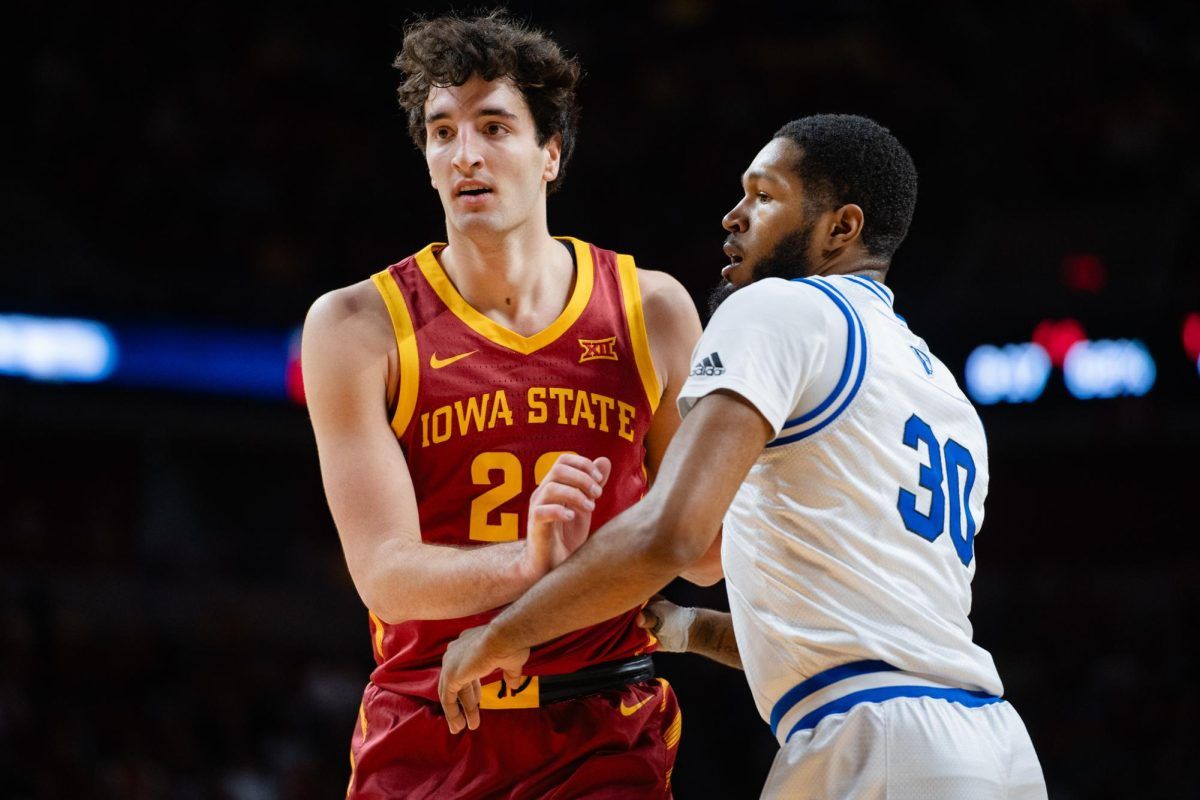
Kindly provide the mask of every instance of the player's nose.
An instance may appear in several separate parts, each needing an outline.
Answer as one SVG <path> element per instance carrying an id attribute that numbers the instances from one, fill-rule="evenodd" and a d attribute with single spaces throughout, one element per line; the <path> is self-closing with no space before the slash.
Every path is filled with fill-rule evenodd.
<path id="1" fill-rule="evenodd" d="M 478 137 L 471 130 L 463 130 L 455 140 L 455 145 L 452 155 L 452 166 L 461 173 L 468 174 L 482 165 L 482 154 L 479 145 Z"/>
<path id="2" fill-rule="evenodd" d="M 742 203 L 740 202 L 722 218 L 722 225 L 725 230 L 734 233 L 745 233 L 748 227 L 745 215 L 742 212 Z"/>

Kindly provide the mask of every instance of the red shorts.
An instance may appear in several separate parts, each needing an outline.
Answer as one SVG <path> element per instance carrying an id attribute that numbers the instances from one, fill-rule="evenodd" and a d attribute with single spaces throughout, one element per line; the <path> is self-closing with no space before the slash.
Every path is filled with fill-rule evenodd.
<path id="1" fill-rule="evenodd" d="M 566 800 L 570 798 L 671 798 L 670 780 L 681 732 L 681 713 L 673 691 L 664 679 L 655 679 L 576 699 L 526 709 L 482 710 L 480 728 L 451 736 L 440 706 L 436 702 L 398 694 L 368 684 L 351 743 L 351 777 L 347 797 L 356 800 L 411 798 L 491 798 Z"/>

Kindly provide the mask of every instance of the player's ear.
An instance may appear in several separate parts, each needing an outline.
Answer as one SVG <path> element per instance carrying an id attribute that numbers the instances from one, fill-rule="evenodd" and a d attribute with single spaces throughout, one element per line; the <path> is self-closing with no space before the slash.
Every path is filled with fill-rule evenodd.
<path id="1" fill-rule="evenodd" d="M 863 210 L 856 204 L 850 203 L 835 210 L 829 234 L 828 250 L 839 251 L 844 249 L 860 239 L 865 221 Z"/>
<path id="2" fill-rule="evenodd" d="M 562 139 L 561 134 L 555 133 L 542 148 L 545 155 L 544 168 L 542 178 L 547 182 L 555 180 L 558 176 L 560 165 L 562 146 Z"/>

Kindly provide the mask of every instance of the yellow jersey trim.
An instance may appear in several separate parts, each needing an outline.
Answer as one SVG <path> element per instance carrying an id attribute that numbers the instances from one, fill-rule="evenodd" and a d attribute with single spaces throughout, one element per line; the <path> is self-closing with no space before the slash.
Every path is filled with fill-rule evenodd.
<path id="1" fill-rule="evenodd" d="M 652 412 L 656 411 L 662 395 L 662 389 L 654 366 L 649 344 L 635 262 L 630 255 L 617 255 L 617 263 L 625 314 L 638 372 Z"/>
<path id="2" fill-rule="evenodd" d="M 416 262 L 426 279 L 443 303 L 466 325 L 492 342 L 527 356 L 555 341 L 577 321 L 590 300 L 594 282 L 594 268 L 589 244 L 570 237 L 554 237 L 571 244 L 575 252 L 576 274 L 575 286 L 569 301 L 560 314 L 548 327 L 530 337 L 524 336 L 506 328 L 469 305 L 449 279 L 434 253 L 444 245 L 439 242 L 430 245 L 415 255 Z"/>
<path id="3" fill-rule="evenodd" d="M 516 694 L 510 693 L 504 680 L 495 681 L 480 685 L 480 693 L 479 708 L 491 710 L 505 710 L 538 708 L 540 704 L 540 682 L 538 676 L 525 676 L 526 682 L 525 687 Z"/>
<path id="4" fill-rule="evenodd" d="M 679 743 L 682 732 L 682 714 L 680 708 L 676 713 L 666 732 L 664 733 L 663 740 L 667 749 L 673 749 Z"/>
<path id="5" fill-rule="evenodd" d="M 395 410 L 391 422 L 391 426 L 397 437 L 402 437 L 407 429 L 415 409 L 419 384 L 420 366 L 415 333 L 407 305 L 395 281 L 387 269 L 371 276 L 385 303 L 392 322 L 397 344 L 399 376 L 399 392 Z"/>
<path id="6" fill-rule="evenodd" d="M 374 626 L 374 644 L 376 653 L 381 661 L 386 660 L 383 646 L 384 632 L 384 625 L 381 619 L 372 611 L 368 610 L 370 619 Z"/>

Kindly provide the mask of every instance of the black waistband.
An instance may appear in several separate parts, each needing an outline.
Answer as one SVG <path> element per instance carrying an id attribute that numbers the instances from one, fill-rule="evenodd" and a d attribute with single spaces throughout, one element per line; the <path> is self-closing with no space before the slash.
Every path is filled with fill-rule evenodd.
<path id="1" fill-rule="evenodd" d="M 569 674 L 540 676 L 540 705 L 592 695 L 605 690 L 650 680 L 655 677 L 654 665 L 651 656 L 645 655 L 620 660 L 602 663 Z"/>

